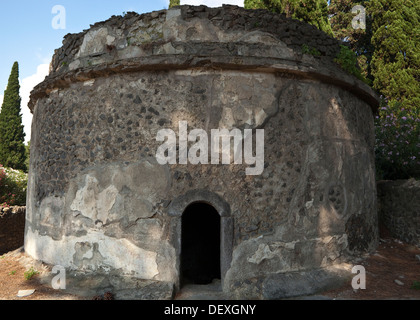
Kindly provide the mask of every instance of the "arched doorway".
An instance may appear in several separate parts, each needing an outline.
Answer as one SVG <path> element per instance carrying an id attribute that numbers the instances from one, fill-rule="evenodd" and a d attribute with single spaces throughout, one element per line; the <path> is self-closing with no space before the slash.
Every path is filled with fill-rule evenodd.
<path id="1" fill-rule="evenodd" d="M 181 229 L 181 285 L 190 283 L 203 285 L 211 283 L 215 279 L 221 279 L 221 274 L 220 243 L 221 236 L 220 232 L 221 228 L 221 217 L 215 208 L 207 203 L 197 202 L 188 206 L 185 210 L 182 216 Z"/>

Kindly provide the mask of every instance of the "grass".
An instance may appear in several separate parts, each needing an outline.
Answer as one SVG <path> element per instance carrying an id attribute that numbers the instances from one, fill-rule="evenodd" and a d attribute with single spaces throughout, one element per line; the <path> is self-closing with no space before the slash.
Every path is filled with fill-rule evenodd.
<path id="1" fill-rule="evenodd" d="M 414 281 L 411 287 L 411 289 L 420 290 L 420 281 Z"/>
<path id="2" fill-rule="evenodd" d="M 26 280 L 30 280 L 36 275 L 40 273 L 33 268 L 32 266 L 30 269 L 25 272 L 24 271 L 24 276 Z"/>

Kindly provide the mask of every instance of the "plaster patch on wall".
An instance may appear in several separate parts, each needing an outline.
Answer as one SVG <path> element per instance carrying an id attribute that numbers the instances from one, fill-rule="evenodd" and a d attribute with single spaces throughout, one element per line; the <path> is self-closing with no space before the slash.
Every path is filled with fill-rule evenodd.
<path id="1" fill-rule="evenodd" d="M 102 232 L 92 232 L 83 237 L 65 237 L 60 241 L 54 241 L 51 237 L 45 236 L 41 236 L 38 231 L 33 232 L 32 228 L 29 228 L 26 235 L 25 242 L 25 251 L 37 260 L 41 260 L 49 264 L 60 265 L 66 268 L 79 270 L 81 262 L 84 269 L 89 271 L 119 269 L 124 270 L 124 273 L 136 276 L 143 279 L 152 279 L 159 274 L 157 263 L 156 264 L 157 253 L 139 248 L 126 239 L 117 239 L 106 237 Z M 84 248 L 77 261 L 76 249 L 81 247 L 82 243 Z M 96 255 L 94 248 L 97 248 Z"/>
<path id="2" fill-rule="evenodd" d="M 100 220 L 102 222 L 106 222 L 108 215 L 114 204 L 116 200 L 118 194 L 118 190 L 112 185 L 108 187 L 103 191 L 99 192 L 99 184 L 98 180 L 94 177 L 88 175 L 85 180 L 86 182 L 85 186 L 81 189 L 77 191 L 76 196 L 70 207 L 71 210 L 81 212 L 81 214 L 90 219 L 94 221 Z"/>
<path id="3" fill-rule="evenodd" d="M 260 264 L 263 260 L 268 259 L 268 260 L 273 259 L 276 255 L 273 251 L 272 252 L 267 244 L 260 244 L 257 251 L 255 252 L 253 256 L 249 257 L 247 260 L 248 262 L 256 264 Z"/>
<path id="4" fill-rule="evenodd" d="M 151 160 L 147 160 L 128 165 L 114 164 L 108 165 L 85 173 L 77 178 L 73 182 L 73 188 L 75 192 L 74 198 L 69 197 L 68 202 L 71 203 L 70 208 L 73 212 L 78 213 L 95 222 L 99 221 L 105 224 L 127 217 L 131 221 L 150 218 L 154 215 L 153 204 L 163 197 L 169 182 L 169 176 L 165 167 L 159 165 Z"/>
<path id="5" fill-rule="evenodd" d="M 62 224 L 61 211 L 64 204 L 64 199 L 59 197 L 47 197 L 41 202 L 40 211 L 44 213 L 41 219 L 41 225 L 56 228 L 60 228 Z"/>

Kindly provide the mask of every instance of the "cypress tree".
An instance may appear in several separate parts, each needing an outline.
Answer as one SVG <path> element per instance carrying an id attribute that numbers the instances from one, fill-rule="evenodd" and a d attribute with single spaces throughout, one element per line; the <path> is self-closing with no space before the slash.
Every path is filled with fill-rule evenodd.
<path id="1" fill-rule="evenodd" d="M 16 61 L 13 65 L 6 90 L 4 92 L 4 98 L 0 113 L 0 162 L 3 166 L 26 171 L 27 169 L 25 163 L 25 152 L 24 137 L 25 139 L 24 127 L 22 123 L 21 106 L 21 99 L 19 93 L 20 88 L 19 81 L 19 69 L 18 64 Z"/>
<path id="2" fill-rule="evenodd" d="M 375 49 L 372 59 L 372 74 L 374 78 L 373 86 L 384 96 L 387 98 L 390 104 L 399 103 L 402 107 L 411 111 L 417 116 L 419 115 L 420 101 L 420 2 L 416 0 L 369 0 L 368 10 L 372 16 L 372 43 Z"/>
<path id="3" fill-rule="evenodd" d="M 333 35 L 330 23 L 328 19 L 328 4 L 327 0 L 245 0 L 244 5 L 245 9 L 266 9 L 278 13 L 284 13 L 287 17 L 304 21 L 313 25 L 319 29 L 332 36 Z"/>

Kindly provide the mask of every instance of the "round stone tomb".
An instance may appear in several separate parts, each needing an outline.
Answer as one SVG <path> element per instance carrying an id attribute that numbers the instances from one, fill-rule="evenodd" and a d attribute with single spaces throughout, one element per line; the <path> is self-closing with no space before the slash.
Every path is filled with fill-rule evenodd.
<path id="1" fill-rule="evenodd" d="M 219 284 L 224 294 L 241 299 L 274 299 L 314 293 L 337 283 L 353 259 L 376 248 L 378 241 L 374 155 L 374 115 L 379 100 L 370 87 L 341 69 L 334 60 L 340 52 L 340 43 L 311 25 L 263 10 L 246 10 L 232 5 L 218 8 L 181 6 L 170 9 L 144 14 L 129 13 L 95 24 L 81 33 L 67 35 L 52 59 L 49 76 L 32 91 L 29 106 L 33 114 L 25 239 L 25 252 L 34 258 L 52 266 L 63 266 L 67 275 L 67 289 L 86 295 L 112 291 L 117 298 L 170 299 L 187 284 Z"/>

